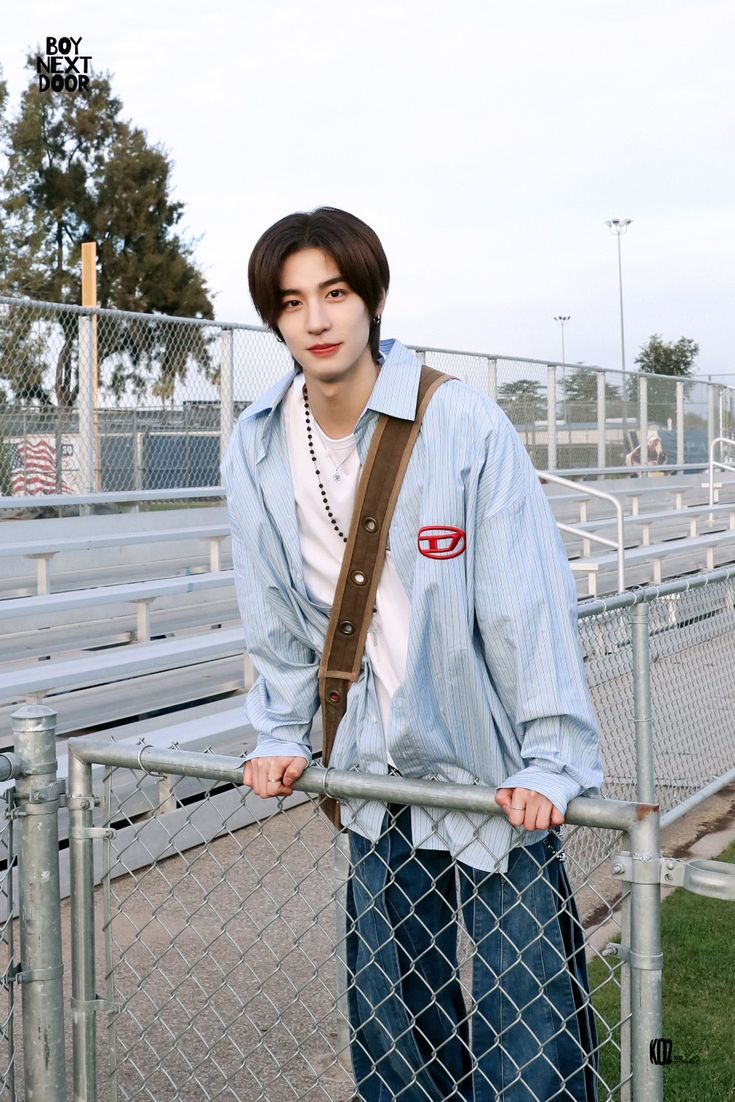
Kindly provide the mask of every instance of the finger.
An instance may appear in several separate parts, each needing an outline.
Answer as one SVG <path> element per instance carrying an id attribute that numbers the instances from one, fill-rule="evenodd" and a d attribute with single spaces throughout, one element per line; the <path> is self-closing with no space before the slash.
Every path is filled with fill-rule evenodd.
<path id="1" fill-rule="evenodd" d="M 266 771 L 267 775 L 263 779 L 263 794 L 265 798 L 278 796 L 285 793 L 288 793 L 288 789 L 284 789 L 282 781 L 282 766 L 279 768 L 272 765 Z"/>
<path id="2" fill-rule="evenodd" d="M 512 790 L 505 788 L 498 788 L 496 791 L 495 800 L 498 805 L 505 810 L 507 809 L 511 801 L 511 796 Z"/>
<path id="3" fill-rule="evenodd" d="M 544 811 L 546 802 L 537 792 L 531 791 L 525 792 L 522 800 L 518 798 L 518 791 L 516 791 L 516 797 L 512 802 L 517 805 L 521 803 L 525 803 L 525 810 L 523 818 L 523 825 L 526 830 L 533 831 L 542 828 Z"/>
<path id="4" fill-rule="evenodd" d="M 542 803 L 537 809 L 527 812 L 527 820 L 526 827 L 529 831 L 534 830 L 548 830 L 550 825 L 550 809 Z"/>
<path id="5" fill-rule="evenodd" d="M 252 791 L 258 796 L 262 798 L 266 794 L 265 789 L 265 779 L 266 771 L 264 767 L 264 759 L 254 759 L 248 764 L 251 766 L 250 773 L 250 779 Z"/>
<path id="6" fill-rule="evenodd" d="M 284 786 L 292 786 L 293 782 L 301 776 L 306 766 L 306 761 L 302 758 L 295 758 L 287 768 L 283 776 L 282 782 Z"/>
<path id="7" fill-rule="evenodd" d="M 519 789 L 514 789 L 510 791 L 510 797 L 506 806 L 506 814 L 511 825 L 519 828 L 524 826 L 524 822 L 526 815 L 526 801 L 524 797 L 519 794 Z"/>
<path id="8" fill-rule="evenodd" d="M 255 792 L 262 798 L 268 798 L 278 795 L 280 791 L 283 766 L 273 759 L 267 758 L 257 759 Z"/>

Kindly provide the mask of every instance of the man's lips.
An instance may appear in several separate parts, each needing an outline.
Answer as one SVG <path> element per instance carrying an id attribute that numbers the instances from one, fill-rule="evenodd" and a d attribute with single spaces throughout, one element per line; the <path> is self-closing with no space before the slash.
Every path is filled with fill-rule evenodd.
<path id="1" fill-rule="evenodd" d="M 309 351 L 315 356 L 324 356 L 332 352 L 336 352 L 336 350 L 339 346 L 339 344 L 334 345 L 312 345 Z"/>

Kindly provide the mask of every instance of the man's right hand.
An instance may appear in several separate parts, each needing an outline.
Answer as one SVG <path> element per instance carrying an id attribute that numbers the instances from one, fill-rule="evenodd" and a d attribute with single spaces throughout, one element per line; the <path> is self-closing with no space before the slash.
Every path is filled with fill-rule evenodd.
<path id="1" fill-rule="evenodd" d="M 292 757 L 276 756 L 256 758 L 246 762 L 244 768 L 243 783 L 252 789 L 255 794 L 263 798 L 292 795 L 292 783 L 300 777 L 307 765 L 307 759 L 301 756 Z"/>

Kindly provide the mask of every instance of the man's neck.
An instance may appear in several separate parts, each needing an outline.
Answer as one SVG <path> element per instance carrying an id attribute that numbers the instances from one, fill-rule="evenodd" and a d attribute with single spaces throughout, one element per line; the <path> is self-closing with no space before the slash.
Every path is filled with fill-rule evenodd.
<path id="1" fill-rule="evenodd" d="M 304 380 L 307 384 L 309 407 L 321 430 L 331 439 L 340 439 L 353 433 L 358 420 L 370 396 L 379 372 L 378 366 L 371 359 L 347 377 L 334 382 L 317 379 L 304 372 Z"/>

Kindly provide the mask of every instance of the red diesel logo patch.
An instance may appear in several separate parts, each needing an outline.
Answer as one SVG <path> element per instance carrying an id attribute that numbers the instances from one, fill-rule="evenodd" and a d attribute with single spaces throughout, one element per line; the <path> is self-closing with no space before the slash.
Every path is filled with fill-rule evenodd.
<path id="1" fill-rule="evenodd" d="M 466 536 L 464 531 L 456 527 L 450 526 L 432 526 L 423 526 L 418 533 L 418 548 L 421 554 L 432 559 L 448 559 L 459 556 L 465 551 L 466 543 Z"/>

